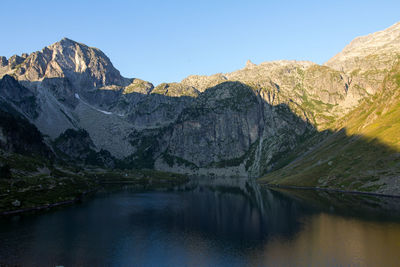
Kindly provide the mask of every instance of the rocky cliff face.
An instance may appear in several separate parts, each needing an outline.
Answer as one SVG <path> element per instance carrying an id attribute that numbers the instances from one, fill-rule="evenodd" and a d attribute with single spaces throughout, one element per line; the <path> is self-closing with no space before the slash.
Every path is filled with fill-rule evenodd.
<path id="1" fill-rule="evenodd" d="M 397 63 L 400 52 L 400 21 L 385 30 L 356 38 L 339 53 L 329 60 L 324 65 L 345 73 L 349 76 L 352 83 L 356 83 L 365 90 L 369 94 L 374 94 L 379 90 L 380 86 L 388 71 Z"/>
<path id="2" fill-rule="evenodd" d="M 325 65 L 341 71 L 348 72 L 360 69 L 389 69 L 388 64 L 394 63 L 398 54 L 400 53 L 400 21 L 385 30 L 356 38 L 339 53 L 325 63 Z M 373 65 L 368 65 L 367 63 L 373 61 Z"/>
<path id="3" fill-rule="evenodd" d="M 39 112 L 40 107 L 38 105 L 37 100 L 35 94 L 20 84 L 12 77 L 6 74 L 0 81 L 0 93 L 3 99 L 11 105 L 20 109 L 24 115 L 31 119 L 36 118 Z"/>
<path id="4" fill-rule="evenodd" d="M 27 119 L 9 104 L 1 99 L 0 100 L 0 151 L 3 150 L 29 156 L 38 156 L 44 159 L 54 159 L 54 155 L 38 129 Z"/>
<path id="5" fill-rule="evenodd" d="M 31 82 L 42 81 L 43 79 L 64 78 L 68 80 L 77 89 L 85 89 L 98 88 L 108 86 L 124 86 L 128 84 L 129 80 L 124 78 L 120 75 L 119 71 L 114 68 L 111 62 L 105 54 L 98 49 L 89 47 L 66 38 L 60 41 L 31 54 L 30 55 L 24 54 L 20 56 L 15 55 L 8 60 L 3 57 L 0 69 L 0 73 L 14 75 L 18 80 Z"/>
<path id="6" fill-rule="evenodd" d="M 155 87 L 150 83 L 136 78 L 130 79 L 122 77 L 109 60 L 100 50 L 66 39 L 31 54 L 0 59 L 0 97 L 33 123 L 51 141 L 57 140 L 57 149 L 70 157 L 86 161 L 95 158 L 97 163 L 113 167 L 117 161 L 127 168 L 153 168 L 188 173 L 225 175 L 258 176 L 282 165 L 288 154 L 320 131 L 332 127 L 338 119 L 357 107 L 361 100 L 379 91 L 387 73 L 398 59 L 399 23 L 384 31 L 357 39 L 323 66 L 304 61 L 279 61 L 262 63 L 258 65 L 248 62 L 244 68 L 235 72 L 208 76 L 190 76 L 177 83 L 164 83 Z M 83 129 L 85 134 L 83 139 L 74 133 L 82 133 Z"/>
<path id="7" fill-rule="evenodd" d="M 321 140 L 316 145 L 310 140 L 293 151 L 289 157 L 295 159 L 282 168 L 263 177 L 262 181 L 281 185 L 317 187 L 356 191 L 363 191 L 395 195 L 400 195 L 400 119 L 400 60 L 393 68 L 389 70 L 379 91 L 375 94 L 362 100 L 356 108 L 335 122 L 329 134 L 319 133 L 313 137 Z"/>

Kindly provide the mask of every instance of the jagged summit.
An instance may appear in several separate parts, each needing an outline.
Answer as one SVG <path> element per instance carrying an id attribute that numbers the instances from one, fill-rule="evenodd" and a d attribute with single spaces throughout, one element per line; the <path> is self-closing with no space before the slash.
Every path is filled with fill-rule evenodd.
<path id="1" fill-rule="evenodd" d="M 116 86 L 127 86 L 131 81 L 121 76 L 119 71 L 115 69 L 109 58 L 99 49 L 90 47 L 67 38 L 64 38 L 59 41 L 42 49 L 41 51 L 34 52 L 29 55 L 18 56 L 14 56 L 9 59 L 2 57 L 0 63 L 0 77 L 6 74 L 11 74 L 20 81 L 27 81 L 32 82 L 41 81 L 46 78 L 49 79 L 66 79 L 78 89 L 83 89 L 98 88 L 111 85 Z"/>
<path id="2" fill-rule="evenodd" d="M 84 129 L 98 151 L 104 151 L 135 168 L 153 168 L 161 170 L 203 175 L 258 176 L 279 166 L 284 158 L 295 150 L 304 151 L 302 142 L 318 131 L 344 128 L 343 124 L 337 124 L 338 118 L 346 116 L 366 98 L 377 92 L 383 92 L 385 84 L 394 86 L 398 84 L 396 76 L 392 80 L 388 75 L 400 73 L 398 68 L 393 72 L 393 61 L 399 61 L 399 23 L 383 31 L 356 39 L 339 54 L 324 66 L 307 61 L 284 60 L 265 62 L 255 65 L 249 61 L 242 69 L 229 73 L 220 73 L 209 76 L 193 75 L 184 79 L 179 83 L 163 83 L 155 87 L 151 83 L 138 79 L 124 79 L 101 50 L 65 38 L 34 53 L 0 59 L 0 77 L 4 76 L 0 86 L 0 100 L 11 106 L 28 118 L 51 141 L 66 137 L 63 133 Z M 386 112 L 382 109 L 367 113 L 360 113 L 368 123 Z M 71 149 L 59 147 L 65 154 L 73 158 L 81 153 Z M 395 97 L 389 96 L 381 101 L 386 103 Z"/>
<path id="3" fill-rule="evenodd" d="M 369 34 L 365 36 L 361 36 L 356 38 L 339 53 L 324 64 L 337 70 L 350 71 L 358 68 L 360 64 L 360 58 L 364 58 L 368 56 L 373 57 L 379 57 L 380 61 L 385 61 L 383 66 L 387 66 L 387 61 L 393 60 L 393 55 L 400 53 L 400 22 L 397 23 L 384 30 Z"/>
<path id="4" fill-rule="evenodd" d="M 71 39 L 67 37 L 63 37 L 62 39 L 42 49 L 50 48 L 48 47 L 60 46 L 64 47 L 77 46 L 96 50 L 101 51 L 101 50 L 95 47 L 91 47 L 85 44 Z"/>
<path id="5" fill-rule="evenodd" d="M 251 68 L 252 67 L 257 65 L 255 64 L 250 60 L 247 60 L 246 63 L 245 67 L 247 68 Z"/>
<path id="6" fill-rule="evenodd" d="M 78 45 L 79 46 L 86 47 L 90 47 L 85 44 L 75 41 L 66 37 L 63 37 L 62 39 L 46 47 L 62 46 L 65 47 Z"/>
<path id="7" fill-rule="evenodd" d="M 66 37 L 64 37 L 58 42 L 75 42 L 75 43 L 77 42 L 73 40 Z"/>

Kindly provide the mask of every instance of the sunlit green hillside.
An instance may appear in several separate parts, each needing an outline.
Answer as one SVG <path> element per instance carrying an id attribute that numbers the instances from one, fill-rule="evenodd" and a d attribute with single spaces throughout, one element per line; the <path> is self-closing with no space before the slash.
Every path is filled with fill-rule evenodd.
<path id="1" fill-rule="evenodd" d="M 305 186 L 385 193 L 390 194 L 400 189 L 400 64 L 397 64 L 387 75 L 380 90 L 374 95 L 363 100 L 359 106 L 342 118 L 336 121 L 328 131 L 330 136 L 315 147 L 309 152 L 295 150 L 291 156 L 293 161 L 284 167 L 261 178 L 261 182 L 281 185 L 298 186 Z M 327 133 L 318 133 L 314 138 L 315 140 Z"/>

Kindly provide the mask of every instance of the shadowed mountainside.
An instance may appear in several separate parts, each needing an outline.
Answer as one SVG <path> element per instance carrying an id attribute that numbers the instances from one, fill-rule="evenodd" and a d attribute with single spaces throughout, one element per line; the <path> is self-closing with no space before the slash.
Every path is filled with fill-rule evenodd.
<path id="1" fill-rule="evenodd" d="M 236 82 L 227 82 L 207 90 L 194 100 L 191 106 L 183 110 L 176 122 L 166 127 L 131 132 L 130 139 L 139 149 L 133 154 L 123 159 L 117 159 L 104 150 L 98 151 L 85 130 L 68 130 L 54 141 L 53 146 L 58 157 L 75 164 L 80 163 L 110 167 L 131 168 L 154 168 L 156 164 L 164 164 L 163 169 L 178 172 L 185 172 L 189 170 L 200 172 L 204 169 L 209 173 L 213 171 L 218 175 L 218 169 L 230 169 L 235 171 L 231 175 L 238 175 L 241 167 L 243 173 L 250 171 L 256 164 L 271 171 L 279 169 L 261 180 L 275 184 L 319 187 L 394 194 L 399 191 L 398 184 L 400 155 L 399 150 L 376 139 L 361 135 L 351 134 L 344 130 L 327 130 L 319 131 L 310 123 L 297 116 L 284 104 L 273 106 L 264 102 L 249 86 Z M 229 154 L 220 147 L 224 141 L 231 151 L 238 150 L 239 157 L 234 158 L 230 157 L 217 161 L 209 151 L 223 155 Z M 257 153 L 264 142 L 269 145 L 268 152 L 271 156 L 268 160 L 269 165 L 261 165 L 263 155 Z M 251 127 L 242 130 L 243 125 L 249 122 L 255 127 L 271 125 L 272 129 L 258 127 L 253 133 L 247 132 Z M 377 120 L 384 123 L 387 114 L 397 118 L 390 109 Z M 215 137 L 228 135 L 232 138 L 219 140 Z M 292 132 L 293 128 L 304 130 L 296 135 Z M 215 125 L 215 121 L 224 121 L 228 130 L 221 123 Z M 280 142 L 270 142 L 270 138 L 279 138 Z M 359 119 L 360 115 L 354 111 L 352 117 Z M 148 98 L 157 97 L 170 98 L 167 96 L 155 96 L 149 95 Z M 245 113 L 249 118 L 241 121 Z M 195 156 L 192 161 L 187 160 L 191 155 Z M 270 134 L 268 139 L 262 135 L 266 133 Z M 224 90 L 229 87 L 229 96 Z M 236 130 L 232 132 L 232 126 L 237 126 Z M 239 143 L 240 137 L 247 136 Z M 362 105 L 358 108 L 364 112 Z M 170 144 L 180 144 L 174 147 Z M 394 87 L 393 92 L 397 91 Z"/>
<path id="2" fill-rule="evenodd" d="M 179 83 L 164 83 L 154 87 L 151 83 L 138 79 L 128 79 L 121 76 L 104 53 L 99 50 L 66 38 L 37 52 L 0 59 L 0 98 L 13 113 L 35 125 L 43 137 L 43 143 L 61 159 L 72 164 L 92 164 L 115 168 L 149 168 L 192 174 L 257 177 L 269 173 L 262 181 L 277 184 L 303 185 L 391 193 L 399 192 L 398 137 L 399 52 L 395 44 L 400 36 L 400 23 L 383 31 L 356 39 L 339 54 L 322 66 L 306 61 L 284 61 L 265 62 L 258 65 L 248 62 L 243 69 L 230 73 L 207 76 L 190 75 Z M 2 138 L 3 147 L 9 147 L 10 137 Z"/>
<path id="3" fill-rule="evenodd" d="M 173 104 L 185 101 L 189 103 L 182 107 L 182 111 L 176 115 L 177 110 L 173 110 L 176 119 L 158 127 L 136 128 L 128 124 L 132 117 L 122 118 L 114 114 L 106 114 L 80 99 L 77 107 L 82 106 L 86 107 L 84 115 L 88 116 L 90 111 L 105 120 L 96 120 L 97 127 L 101 127 L 103 123 L 117 123 L 112 118 L 116 118 L 127 126 L 124 132 L 126 139 L 135 150 L 126 157 L 118 158 L 108 154 L 108 161 L 101 161 L 107 166 L 121 166 L 131 168 L 152 168 L 156 167 L 177 172 L 201 172 L 218 174 L 219 170 L 226 171 L 230 169 L 230 175 L 244 175 L 252 168 L 271 168 L 276 156 L 280 156 L 296 146 L 301 139 L 315 131 L 311 124 L 293 114 L 287 106 L 283 104 L 273 106 L 267 103 L 250 87 L 239 82 L 225 82 L 203 92 L 197 98 L 179 97 L 179 98 L 155 94 L 134 96 L 144 98 L 144 103 L 155 103 L 160 102 Z M 61 158 L 78 162 L 87 162 L 96 155 L 95 151 L 105 155 L 96 145 L 89 134 L 83 129 L 76 128 L 67 130 L 51 142 Z M 260 160 L 263 155 L 259 154 L 258 146 L 267 147 L 269 158 L 264 159 L 265 165 L 260 164 Z M 71 125 L 82 125 L 81 121 L 75 119 L 72 113 L 69 117 L 66 112 L 62 114 Z M 100 92 L 104 95 L 117 93 L 113 91 Z M 272 138 L 282 140 L 278 143 L 270 142 Z M 13 79 L 6 75 L 5 79 Z M 98 134 L 105 135 L 100 130 Z M 255 174 L 260 169 L 254 169 Z M 291 132 L 294 127 L 297 131 Z M 269 141 L 264 143 L 264 138 Z M 110 133 L 115 135 L 115 131 Z"/>
<path id="4" fill-rule="evenodd" d="M 374 95 L 363 100 L 358 107 L 336 122 L 335 126 L 338 132 L 325 139 L 314 149 L 308 153 L 298 150 L 294 151 L 290 157 L 294 160 L 278 171 L 269 174 L 262 178 L 261 181 L 276 184 L 286 185 L 327 187 L 340 189 L 378 192 L 386 194 L 397 194 L 400 190 L 400 107 L 400 63 L 397 63 L 388 73 L 385 78 L 380 91 Z"/>

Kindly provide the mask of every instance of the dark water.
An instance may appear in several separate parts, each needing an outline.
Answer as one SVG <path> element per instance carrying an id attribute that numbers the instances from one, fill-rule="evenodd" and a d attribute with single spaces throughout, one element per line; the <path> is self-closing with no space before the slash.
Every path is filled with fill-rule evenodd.
<path id="1" fill-rule="evenodd" d="M 81 204 L 39 214 L 14 217 L 0 220 L 0 264 L 14 264 L 28 266 L 218 266 L 400 266 L 400 199 L 353 196 L 309 191 L 273 191 L 261 188 L 251 181 L 242 179 L 207 179 L 197 179 L 184 186 L 168 192 L 136 192 L 128 188 L 108 190 Z"/>

